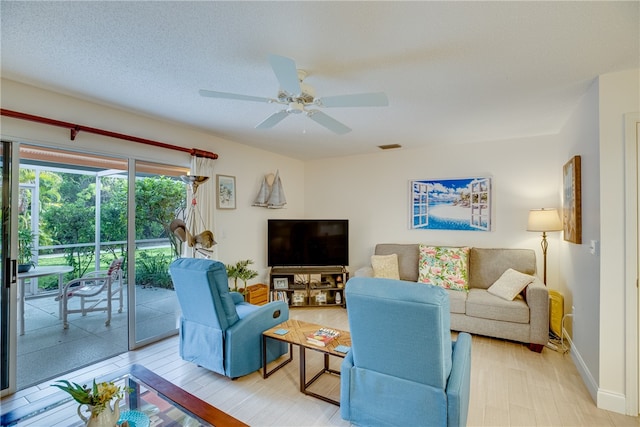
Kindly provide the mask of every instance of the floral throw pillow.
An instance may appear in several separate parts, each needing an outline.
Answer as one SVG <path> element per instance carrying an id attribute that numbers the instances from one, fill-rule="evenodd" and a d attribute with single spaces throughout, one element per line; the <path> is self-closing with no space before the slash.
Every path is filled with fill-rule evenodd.
<path id="1" fill-rule="evenodd" d="M 419 245 L 419 282 L 430 284 L 453 290 L 468 291 L 468 259 L 469 247 L 438 247 L 423 245 Z"/>

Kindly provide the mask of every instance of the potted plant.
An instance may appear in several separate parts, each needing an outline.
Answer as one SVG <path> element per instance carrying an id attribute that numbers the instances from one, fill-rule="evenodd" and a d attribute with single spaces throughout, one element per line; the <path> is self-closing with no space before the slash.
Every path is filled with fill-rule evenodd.
<path id="1" fill-rule="evenodd" d="M 77 409 L 77 413 L 87 426 L 116 426 L 120 417 L 120 411 L 119 402 L 123 398 L 125 393 L 132 390 L 128 387 L 117 386 L 114 382 L 104 382 L 96 383 L 94 378 L 92 388 L 86 385 L 82 385 L 64 380 L 58 380 L 58 384 L 51 384 L 56 387 L 70 394 L 73 399 L 80 404 Z M 113 406 L 109 403 L 115 398 Z M 85 409 L 85 415 L 81 412 Z M 88 408 L 81 408 L 85 405 Z"/>
<path id="2" fill-rule="evenodd" d="M 18 273 L 24 273 L 29 271 L 34 264 L 32 260 L 33 256 L 33 245 L 35 234 L 28 228 L 21 228 L 18 232 Z"/>
<path id="3" fill-rule="evenodd" d="M 251 260 L 240 261 L 239 278 L 243 281 L 244 287 L 241 293 L 245 294 L 247 290 L 247 281 L 252 279 L 258 276 L 258 272 L 254 270 L 249 269 L 248 266 L 254 262 Z"/>
<path id="4" fill-rule="evenodd" d="M 234 280 L 234 286 L 229 290 L 234 291 L 239 291 L 244 294 L 246 291 L 247 281 L 257 276 L 258 272 L 248 268 L 249 265 L 253 264 L 253 261 L 249 259 L 245 260 L 239 261 L 234 265 L 226 265 L 227 277 Z M 238 279 L 242 280 L 244 284 L 244 288 L 240 290 L 238 288 Z"/>

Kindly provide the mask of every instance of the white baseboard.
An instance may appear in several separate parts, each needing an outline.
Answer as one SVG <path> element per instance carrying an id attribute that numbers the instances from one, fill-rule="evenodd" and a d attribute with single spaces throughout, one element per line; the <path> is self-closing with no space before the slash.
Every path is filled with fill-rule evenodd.
<path id="1" fill-rule="evenodd" d="M 599 389 L 598 393 L 597 406 L 598 408 L 607 410 L 621 414 L 626 415 L 626 398 L 624 394 L 607 391 L 608 390 Z"/>
<path id="2" fill-rule="evenodd" d="M 616 412 L 624 415 L 626 411 L 626 398 L 623 394 L 600 389 L 581 356 L 574 346 L 570 337 L 565 329 L 563 329 L 564 339 L 569 343 L 571 357 L 593 400 L 598 408 Z"/>
<path id="3" fill-rule="evenodd" d="M 579 353 L 576 349 L 569 335 L 565 329 L 563 329 L 564 338 L 568 343 L 570 348 L 570 352 L 572 359 L 590 394 L 594 402 L 597 402 L 598 392 L 598 387 L 597 383 L 591 374 L 583 359 Z"/>

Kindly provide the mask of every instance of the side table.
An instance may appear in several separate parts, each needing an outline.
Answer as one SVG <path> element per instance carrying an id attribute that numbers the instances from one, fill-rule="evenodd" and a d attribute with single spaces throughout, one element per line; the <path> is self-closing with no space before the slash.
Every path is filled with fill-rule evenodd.
<path id="1" fill-rule="evenodd" d="M 299 370 L 300 378 L 299 382 L 300 392 L 339 406 L 340 402 L 330 398 L 308 390 L 308 387 L 324 374 L 340 375 L 340 371 L 331 369 L 329 365 L 329 357 L 334 356 L 340 358 L 344 358 L 346 354 L 335 350 L 339 345 L 350 347 L 351 343 L 350 332 L 333 328 L 341 333 L 340 335 L 324 347 L 315 345 L 307 342 L 306 335 L 326 326 L 291 319 L 263 332 L 262 337 L 263 378 L 265 379 L 293 360 L 293 345 L 299 346 L 299 356 L 300 366 Z M 289 344 L 289 354 L 288 358 L 268 371 L 266 361 L 266 339 L 275 339 Z M 323 368 L 313 376 L 310 380 L 306 381 L 306 350 L 311 350 L 319 352 L 323 354 L 324 364 Z M 274 333 L 280 329 L 284 329 L 288 332 L 283 335 Z"/>

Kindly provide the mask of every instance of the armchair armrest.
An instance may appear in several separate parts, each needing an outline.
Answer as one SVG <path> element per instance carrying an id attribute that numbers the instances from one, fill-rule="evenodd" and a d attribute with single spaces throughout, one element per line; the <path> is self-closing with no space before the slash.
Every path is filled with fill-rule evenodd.
<path id="1" fill-rule="evenodd" d="M 289 319 L 289 308 L 287 303 L 283 301 L 273 301 L 256 309 L 230 327 L 225 332 L 225 358 L 237 357 L 238 354 L 244 354 L 246 358 L 245 362 L 250 365 L 262 366 L 261 351 L 247 352 L 246 349 L 253 348 L 261 348 L 262 342 L 262 332 L 275 326 Z"/>
<path id="2" fill-rule="evenodd" d="M 101 277 L 103 278 L 107 276 L 108 271 L 106 270 L 100 270 L 96 271 L 91 271 L 86 273 L 81 277 L 86 278 Z"/>
<path id="3" fill-rule="evenodd" d="M 548 340 L 549 330 L 549 299 L 547 287 L 537 278 L 526 287 L 526 301 L 529 307 L 530 317 L 530 343 L 541 344 L 546 344 Z"/>
<path id="4" fill-rule="evenodd" d="M 259 307 L 235 323 L 224 332 L 224 355 L 226 375 L 232 378 L 240 376 L 259 369 L 262 365 L 262 333 L 267 330 L 289 319 L 289 307 L 285 301 L 274 301 Z M 278 341 L 267 343 L 267 350 L 264 356 L 268 362 L 278 357 L 286 351 L 286 344 Z"/>
<path id="5" fill-rule="evenodd" d="M 447 400 L 448 426 L 466 426 L 468 411 L 470 392 L 471 345 L 471 336 L 467 333 L 459 333 L 456 341 L 452 343 L 452 367 L 446 388 Z"/>
<path id="6" fill-rule="evenodd" d="M 354 272 L 354 277 L 374 277 L 373 268 L 370 266 L 364 266 L 366 267 L 362 267 Z"/>
<path id="7" fill-rule="evenodd" d="M 229 292 L 229 293 L 233 301 L 234 305 L 240 304 L 240 303 L 244 302 L 244 298 L 243 295 L 238 292 L 233 291 Z"/>
<path id="8" fill-rule="evenodd" d="M 84 288 L 88 285 L 92 285 L 100 290 L 102 285 L 106 279 L 103 277 L 82 277 L 80 278 L 74 279 L 66 283 L 55 298 L 56 302 L 61 299 L 65 301 L 72 297 L 74 290 L 79 290 Z"/>

